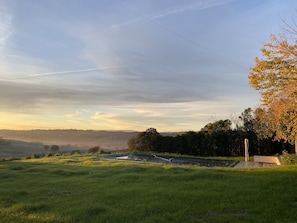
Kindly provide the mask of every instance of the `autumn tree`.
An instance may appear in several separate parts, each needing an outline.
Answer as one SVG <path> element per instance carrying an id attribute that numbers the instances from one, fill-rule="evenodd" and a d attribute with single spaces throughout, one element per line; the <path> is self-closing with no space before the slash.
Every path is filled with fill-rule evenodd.
<path id="1" fill-rule="evenodd" d="M 255 58 L 255 66 L 251 70 L 249 76 L 250 85 L 256 90 L 260 91 L 262 102 L 262 106 L 258 112 L 258 117 L 263 121 L 265 125 L 275 132 L 275 139 L 283 139 L 293 144 L 295 143 L 295 150 L 297 155 L 297 74 L 297 28 L 296 19 L 294 25 L 292 26 L 286 24 L 287 29 L 285 30 L 284 34 L 278 36 L 274 35 L 271 35 L 270 42 L 266 43 L 262 49 L 261 49 L 263 57 L 261 58 Z"/>

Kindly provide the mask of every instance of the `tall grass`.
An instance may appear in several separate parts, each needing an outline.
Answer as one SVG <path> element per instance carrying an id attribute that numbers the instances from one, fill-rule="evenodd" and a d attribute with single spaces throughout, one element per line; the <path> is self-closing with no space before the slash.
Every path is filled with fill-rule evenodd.
<path id="1" fill-rule="evenodd" d="M 297 216 L 297 193 L 295 192 L 297 184 L 297 165 L 265 168 L 203 168 L 191 166 L 176 166 L 165 164 L 138 163 L 125 161 L 111 161 L 101 160 L 93 155 L 76 155 L 70 156 L 51 157 L 8 161 L 4 160 L 0 162 L 0 222 L 41 222 L 45 223 L 54 222 L 68 223 L 74 222 L 188 222 L 296 222 Z"/>

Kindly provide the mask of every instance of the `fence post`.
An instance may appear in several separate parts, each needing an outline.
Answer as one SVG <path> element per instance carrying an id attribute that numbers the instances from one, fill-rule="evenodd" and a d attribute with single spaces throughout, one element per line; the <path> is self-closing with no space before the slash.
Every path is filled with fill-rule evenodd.
<path id="1" fill-rule="evenodd" d="M 244 140 L 245 154 L 245 161 L 249 161 L 249 141 L 246 137 Z"/>

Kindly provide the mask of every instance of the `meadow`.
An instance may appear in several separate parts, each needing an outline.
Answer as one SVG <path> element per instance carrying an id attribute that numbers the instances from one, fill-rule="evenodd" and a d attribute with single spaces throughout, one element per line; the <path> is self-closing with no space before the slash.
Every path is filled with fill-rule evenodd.
<path id="1" fill-rule="evenodd" d="M 176 166 L 169 164 L 147 163 L 127 161 L 113 161 L 100 159 L 95 155 L 83 155 L 68 155 L 48 157 L 33 159 L 1 159 L 0 164 L 0 222 L 10 223 L 8 222 L 28 223 L 38 222 L 42 223 L 115 222 L 148 222 L 219 222 L 278 222 L 285 223 L 296 222 L 297 216 L 297 165 L 290 165 L 274 167 L 252 168 L 211 168 L 192 166 Z"/>

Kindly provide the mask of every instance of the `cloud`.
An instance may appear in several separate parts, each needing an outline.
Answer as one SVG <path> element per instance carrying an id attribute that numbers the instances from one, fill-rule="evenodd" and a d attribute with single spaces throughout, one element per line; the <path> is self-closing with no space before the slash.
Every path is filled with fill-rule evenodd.
<path id="1" fill-rule="evenodd" d="M 42 61 L 36 61 L 33 56 L 25 60 L 23 55 L 20 65 L 33 64 L 38 72 L 34 72 L 34 67 L 22 69 L 26 71 L 25 74 L 9 75 L 1 80 L 11 80 L 1 82 L 1 100 L 7 107 L 16 110 L 20 107 L 24 110 L 60 107 L 73 105 L 74 106 L 106 105 L 111 106 L 115 104 L 124 105 L 128 103 L 175 103 L 212 101 L 216 102 L 229 90 L 235 87 L 231 76 L 237 72 L 237 68 L 226 69 L 224 59 L 216 57 L 211 53 L 192 44 L 153 24 L 148 24 L 144 26 L 137 24 L 120 30 L 104 29 L 97 29 L 97 23 L 82 24 L 77 29 L 77 36 L 71 36 L 78 39 L 81 45 L 85 47 L 82 51 L 88 60 L 94 64 L 94 68 L 53 71 L 46 70 L 57 70 L 50 64 Z M 151 16 L 158 17 L 180 13 L 190 10 L 196 10 L 230 2 L 228 1 L 206 1 L 202 3 L 198 2 L 162 11 Z M 4 95 L 9 96 L 11 100 L 6 100 Z M 10 89 L 15 89 L 13 93 Z"/>
<path id="2" fill-rule="evenodd" d="M 103 110 L 101 112 L 99 107 L 92 117 L 91 125 L 104 127 L 106 125 L 113 129 L 137 129 L 144 130 L 152 126 L 161 131 L 168 131 L 168 126 L 173 126 L 177 129 L 186 131 L 190 129 L 195 129 L 200 128 L 202 123 L 212 122 L 219 119 L 231 118 L 230 109 L 234 110 L 238 109 L 238 101 L 236 101 L 232 108 L 228 105 L 221 101 L 216 103 L 208 102 L 193 102 L 171 103 L 138 103 L 126 105 L 110 107 L 109 110 Z"/>
<path id="3" fill-rule="evenodd" d="M 247 77 L 254 54 L 254 43 L 261 42 L 264 28 L 276 25 L 272 24 L 257 28 L 257 24 L 261 21 L 263 26 L 276 11 L 272 11 L 269 17 L 257 3 L 234 2 L 226 7 L 218 7 L 233 1 L 226 0 L 190 1 L 182 2 L 178 1 L 148 1 L 134 2 L 133 7 L 139 13 L 134 13 L 112 3 L 100 1 L 92 4 L 74 5 L 66 12 L 64 8 L 68 3 L 41 2 L 31 11 L 31 4 L 22 4 L 19 13 L 5 20 L 6 28 L 4 33 L 8 34 L 0 48 L 6 57 L 0 64 L 0 97 L 1 111 L 26 117 L 26 120 L 33 120 L 31 126 L 48 122 L 50 126 L 72 123 L 74 127 L 86 125 L 90 128 L 111 129 L 138 129 L 143 130 L 149 127 L 165 130 L 171 128 L 186 130 L 201 128 L 201 123 L 210 122 L 215 118 L 227 118 L 231 113 L 242 111 L 248 106 L 253 106 L 257 101 L 257 93 L 249 89 Z M 97 13 L 89 13 L 89 6 L 99 11 Z M 15 29 L 19 35 L 10 38 Z M 258 6 L 250 8 L 249 4 Z M 42 16 L 46 12 L 48 16 Z M 88 14 L 79 13 L 84 11 Z"/>
<path id="4" fill-rule="evenodd" d="M 171 37 L 170 33 L 164 32 L 158 33 L 155 27 L 138 27 L 138 30 L 123 30 L 117 33 L 97 33 L 107 49 L 102 51 L 101 42 L 88 42 L 85 50 L 91 59 L 100 66 L 100 64 L 111 64 L 114 66 L 125 64 L 125 66 L 103 72 L 110 78 L 105 82 L 109 89 L 105 94 L 117 95 L 118 98 L 126 102 L 150 102 L 163 103 L 190 101 L 217 100 L 222 93 L 222 88 L 231 90 L 235 81 L 232 76 L 240 69 L 235 65 L 230 70 L 230 66 L 226 67 L 226 62 L 224 59 L 215 57 L 210 53 L 194 47 L 189 43 L 181 42 L 177 39 Z M 101 74 L 91 76 L 93 85 L 102 81 Z M 101 90 L 105 89 L 107 86 L 102 86 Z M 108 96 L 112 101 L 113 96 Z M 91 44 L 91 48 L 87 45 Z"/>
<path id="5" fill-rule="evenodd" d="M 64 115 L 67 119 L 68 118 L 74 119 L 81 115 L 81 112 L 79 111 L 73 111 L 75 112 L 68 113 Z"/>
<path id="6" fill-rule="evenodd" d="M 12 24 L 13 18 L 12 14 L 10 13 L 9 12 L 8 8 L 3 5 L 1 5 L 0 8 L 0 59 L 4 59 L 2 58 L 6 56 L 5 55 L 4 51 L 7 45 L 7 43 L 9 39 L 13 34 Z"/>

